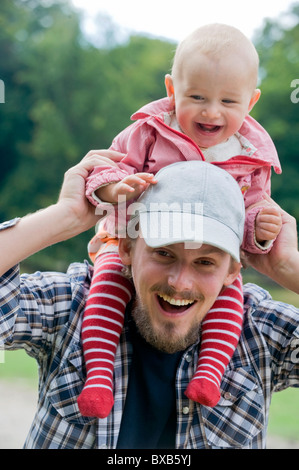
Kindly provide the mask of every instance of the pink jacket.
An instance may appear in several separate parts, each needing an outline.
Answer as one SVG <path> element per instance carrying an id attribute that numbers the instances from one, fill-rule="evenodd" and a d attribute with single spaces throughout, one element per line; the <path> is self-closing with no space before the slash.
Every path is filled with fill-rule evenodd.
<path id="1" fill-rule="evenodd" d="M 119 168 L 110 168 L 96 167 L 87 179 L 86 194 L 89 200 L 95 205 L 99 204 L 93 197 L 94 191 L 104 184 L 120 181 L 129 174 L 143 171 L 155 174 L 163 167 L 178 161 L 195 160 L 204 160 L 204 156 L 198 146 L 187 136 L 164 123 L 164 114 L 173 111 L 168 98 L 163 99 L 147 104 L 134 114 L 131 119 L 136 121 L 120 133 L 114 140 L 110 148 L 126 155 L 119 164 Z M 246 208 L 262 199 L 264 192 L 270 194 L 270 188 L 271 166 L 276 173 L 281 173 L 281 168 L 275 147 L 269 135 L 258 122 L 251 117 L 247 115 L 238 133 L 248 141 L 245 145 L 248 156 L 236 156 L 226 161 L 212 163 L 228 171 L 237 181 L 243 194 Z M 247 212 L 243 245 L 243 249 L 257 253 L 261 252 L 254 242 L 254 221 L 259 209 L 255 208 Z M 109 231 L 109 217 L 106 217 L 104 224 L 107 231 Z M 262 250 L 266 252 L 270 250 Z"/>

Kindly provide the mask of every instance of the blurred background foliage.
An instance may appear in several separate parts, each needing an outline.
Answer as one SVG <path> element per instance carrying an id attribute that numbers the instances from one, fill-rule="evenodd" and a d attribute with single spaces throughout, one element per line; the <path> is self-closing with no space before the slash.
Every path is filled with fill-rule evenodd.
<path id="1" fill-rule="evenodd" d="M 175 43 L 142 35 L 134 35 L 120 40 L 117 27 L 108 16 L 99 16 L 96 41 L 92 43 L 84 36 L 80 24 L 80 14 L 66 1 L 2 0 L 0 14 L 0 79 L 5 83 L 5 103 L 0 104 L 0 149 L 1 161 L 0 184 L 0 220 L 2 221 L 37 210 L 56 201 L 65 171 L 80 160 L 89 150 L 109 147 L 114 136 L 130 123 L 130 115 L 141 106 L 148 102 L 165 96 L 164 76 L 170 69 Z M 268 131 L 276 144 L 283 169 L 283 175 L 273 175 L 272 192 L 274 199 L 299 220 L 299 160 L 298 156 L 299 130 L 299 104 L 291 102 L 291 82 L 299 77 L 299 3 L 294 3 L 290 10 L 275 21 L 266 19 L 253 39 L 260 55 L 262 96 L 252 114 Z M 93 230 L 74 239 L 47 249 L 27 259 L 25 269 L 64 269 L 71 261 L 80 261 L 87 257 L 86 246 Z"/>

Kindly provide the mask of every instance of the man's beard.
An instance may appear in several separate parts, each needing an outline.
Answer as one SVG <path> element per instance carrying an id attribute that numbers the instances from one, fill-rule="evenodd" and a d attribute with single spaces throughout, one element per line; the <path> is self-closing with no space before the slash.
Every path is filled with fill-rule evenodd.
<path id="1" fill-rule="evenodd" d="M 176 352 L 185 350 L 189 346 L 193 344 L 198 340 L 200 330 L 200 326 L 198 320 L 191 325 L 186 335 L 178 335 L 176 326 L 171 321 L 164 321 L 159 329 L 155 329 L 152 324 L 150 317 L 146 308 L 137 298 L 132 310 L 132 315 L 141 336 L 152 346 L 159 350 L 169 354 L 172 354 Z"/>

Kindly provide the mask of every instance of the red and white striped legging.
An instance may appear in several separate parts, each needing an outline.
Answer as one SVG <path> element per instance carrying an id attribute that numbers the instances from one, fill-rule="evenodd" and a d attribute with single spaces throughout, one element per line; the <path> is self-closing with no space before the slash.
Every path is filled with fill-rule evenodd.
<path id="1" fill-rule="evenodd" d="M 132 284 L 122 273 L 123 265 L 117 253 L 109 252 L 100 255 L 95 259 L 94 272 L 84 314 L 81 334 L 87 377 L 83 390 L 78 398 L 78 403 L 81 414 L 85 416 L 96 416 L 102 418 L 108 416 L 113 405 L 113 375 L 115 355 L 124 322 L 125 309 L 132 296 L 133 290 Z"/>

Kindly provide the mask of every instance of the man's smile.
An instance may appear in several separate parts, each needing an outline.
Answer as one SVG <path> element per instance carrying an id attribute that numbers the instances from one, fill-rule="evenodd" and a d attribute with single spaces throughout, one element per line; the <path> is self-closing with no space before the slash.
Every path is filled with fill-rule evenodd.
<path id="1" fill-rule="evenodd" d="M 161 309 L 162 309 L 163 313 L 174 315 L 183 314 L 187 313 L 191 306 L 192 306 L 197 302 L 193 299 L 189 299 L 177 298 L 171 297 L 165 294 L 157 294 L 157 299 Z"/>

